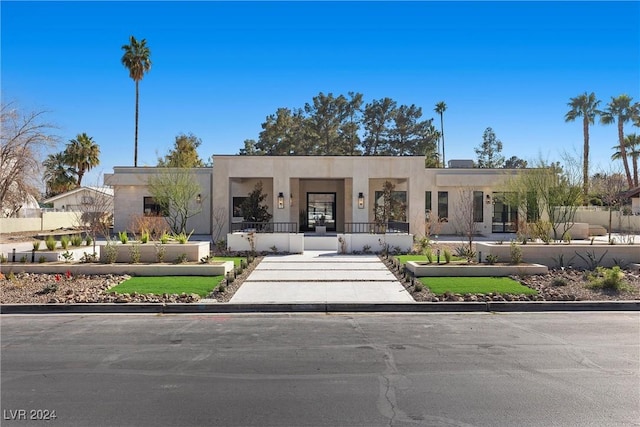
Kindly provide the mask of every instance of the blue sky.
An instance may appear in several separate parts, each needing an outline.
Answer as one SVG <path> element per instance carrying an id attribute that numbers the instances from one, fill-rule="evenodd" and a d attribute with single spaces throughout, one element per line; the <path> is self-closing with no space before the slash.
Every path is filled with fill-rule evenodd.
<path id="1" fill-rule="evenodd" d="M 245 139 L 257 139 L 266 116 L 280 107 L 299 108 L 320 92 L 346 95 L 350 91 L 363 93 L 365 102 L 384 97 L 423 107 L 424 117 L 436 117 L 433 108 L 438 101 L 446 101 L 445 134 L 447 159 L 475 158 L 474 148 L 481 144 L 484 129 L 491 126 L 504 145 L 503 155 L 560 160 L 562 152 L 582 153 L 582 123 L 564 123 L 569 98 L 592 90 L 605 103 L 624 92 L 640 102 L 640 2 L 154 2 L 15 2 L 1 1 L 1 74 L 2 102 L 15 101 L 25 110 L 49 110 L 48 119 L 58 125 L 61 144 L 85 131 L 101 146 L 101 165 L 85 178 L 87 184 L 98 183 L 100 174 L 112 172 L 112 167 L 133 165 L 134 84 L 119 59 L 130 35 L 146 39 L 152 55 L 153 67 L 140 84 L 139 165 L 156 165 L 157 156 L 166 154 L 178 133 L 193 133 L 202 139 L 201 156 L 238 153 Z M 617 139 L 615 126 L 596 125 L 591 129 L 592 171 L 611 169 L 610 155 Z M 627 133 L 640 130 L 627 125 Z"/>

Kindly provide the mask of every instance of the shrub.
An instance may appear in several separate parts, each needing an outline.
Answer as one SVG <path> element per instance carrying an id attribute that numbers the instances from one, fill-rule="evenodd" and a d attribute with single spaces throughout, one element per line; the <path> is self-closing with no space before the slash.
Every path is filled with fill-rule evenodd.
<path id="1" fill-rule="evenodd" d="M 518 244 L 514 241 L 512 241 L 510 245 L 510 251 L 511 263 L 514 264 L 520 264 L 523 260 L 522 250 Z"/>
<path id="2" fill-rule="evenodd" d="M 155 244 L 156 257 L 156 261 L 160 263 L 164 262 L 165 252 L 166 254 L 166 249 L 164 246 L 157 244 Z"/>
<path id="3" fill-rule="evenodd" d="M 83 241 L 82 236 L 80 235 L 72 235 L 70 239 L 72 247 L 73 246 L 81 246 Z"/>
<path id="4" fill-rule="evenodd" d="M 7 257 L 2 253 L 0 253 L 0 263 L 6 263 L 7 261 Z"/>
<path id="5" fill-rule="evenodd" d="M 363 246 L 363 253 L 367 254 L 371 253 L 371 246 L 366 244 L 364 245 Z"/>
<path id="6" fill-rule="evenodd" d="M 183 254 L 178 255 L 175 261 L 176 264 L 179 264 L 184 263 L 188 261 L 188 257 L 186 253 L 181 253 Z"/>
<path id="7" fill-rule="evenodd" d="M 40 262 L 41 264 L 46 262 L 46 257 L 44 256 L 40 256 L 38 260 L 39 264 Z"/>
<path id="8" fill-rule="evenodd" d="M 432 263 L 433 261 L 433 253 L 430 247 L 426 247 L 423 251 L 426 258 L 429 263 Z"/>
<path id="9" fill-rule="evenodd" d="M 41 240 L 35 240 L 31 243 L 33 244 L 33 248 L 35 251 L 39 250 L 41 242 Z"/>
<path id="10" fill-rule="evenodd" d="M 567 281 L 565 278 L 559 277 L 557 277 L 552 280 L 552 285 L 555 286 L 565 286 L 567 285 Z"/>
<path id="11" fill-rule="evenodd" d="M 448 249 L 444 249 L 443 254 L 444 254 L 445 262 L 446 263 L 450 263 L 451 261 L 452 254 L 451 253 Z"/>
<path id="12" fill-rule="evenodd" d="M 19 262 L 22 263 L 26 263 L 27 261 L 27 257 L 28 256 L 24 255 L 20 258 Z"/>
<path id="13" fill-rule="evenodd" d="M 66 263 L 70 262 L 74 257 L 73 253 L 72 253 L 67 250 L 63 253 L 61 255 Z"/>
<path id="14" fill-rule="evenodd" d="M 414 291 L 417 292 L 421 292 L 423 289 L 423 284 L 421 282 L 417 281 L 416 281 L 414 285 Z"/>
<path id="15" fill-rule="evenodd" d="M 165 232 L 160 237 L 160 242 L 163 244 L 167 244 L 170 239 L 170 235 Z"/>
<path id="16" fill-rule="evenodd" d="M 149 240 L 150 239 L 150 235 L 148 231 L 144 230 L 141 234 L 140 240 L 142 244 L 146 244 Z"/>
<path id="17" fill-rule="evenodd" d="M 93 238 L 89 235 L 87 234 L 85 237 L 85 242 L 86 246 L 90 246 L 93 242 Z"/>
<path id="18" fill-rule="evenodd" d="M 472 262 L 474 259 L 476 255 L 475 251 L 473 251 L 470 247 L 466 246 L 460 246 L 456 248 L 456 255 L 460 257 L 465 258 L 468 262 Z"/>
<path id="19" fill-rule="evenodd" d="M 173 238 L 181 244 L 186 244 L 193 233 L 193 229 L 188 235 L 184 232 L 182 232 L 178 234 L 174 234 Z"/>
<path id="20" fill-rule="evenodd" d="M 55 250 L 57 243 L 53 236 L 49 235 L 45 241 L 45 244 L 48 250 L 51 251 Z"/>
<path id="21" fill-rule="evenodd" d="M 140 248 L 138 244 L 132 244 L 129 250 L 130 256 L 130 262 L 134 264 L 136 264 L 140 262 L 141 255 L 140 250 Z"/>
<path id="22" fill-rule="evenodd" d="M 60 239 L 60 243 L 63 249 L 67 250 L 69 246 L 70 242 L 70 237 L 66 235 L 62 235 Z"/>
<path id="23" fill-rule="evenodd" d="M 620 291 L 626 288 L 626 282 L 624 279 L 624 274 L 618 265 L 611 268 L 597 267 L 595 272 L 591 273 L 588 277 L 590 283 L 589 286 L 595 288 Z"/>
<path id="24" fill-rule="evenodd" d="M 88 254 L 85 251 L 80 259 L 80 262 L 83 263 L 88 263 L 97 262 L 98 258 L 96 253 Z"/>
<path id="25" fill-rule="evenodd" d="M 128 243 L 128 235 L 126 231 L 122 231 L 118 233 L 118 237 L 121 243 L 124 244 Z"/>
<path id="26" fill-rule="evenodd" d="M 498 260 L 499 257 L 497 255 L 493 254 L 488 254 L 485 258 L 487 263 L 491 265 L 492 265 L 499 261 Z"/>
<path id="27" fill-rule="evenodd" d="M 105 259 L 106 263 L 112 264 L 116 262 L 118 253 L 118 249 L 112 241 L 107 241 L 107 242 L 103 248 L 104 248 L 105 254 Z"/>

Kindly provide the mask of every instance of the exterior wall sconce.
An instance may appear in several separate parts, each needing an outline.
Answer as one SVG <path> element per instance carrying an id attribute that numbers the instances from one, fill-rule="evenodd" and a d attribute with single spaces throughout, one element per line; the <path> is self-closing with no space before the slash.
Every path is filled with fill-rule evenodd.
<path id="1" fill-rule="evenodd" d="M 358 207 L 359 209 L 363 209 L 364 207 L 364 196 L 363 192 L 359 192 L 358 197 Z"/>
<path id="2" fill-rule="evenodd" d="M 488 193 L 486 196 L 486 204 L 491 204 L 492 202 L 491 197 Z"/>
<path id="3" fill-rule="evenodd" d="M 294 201 L 292 193 L 290 193 L 290 200 L 289 198 L 290 203 L 290 207 L 293 206 Z"/>
<path id="4" fill-rule="evenodd" d="M 279 192 L 277 200 L 278 205 L 278 209 L 284 209 L 284 196 L 283 192 Z"/>
<path id="5" fill-rule="evenodd" d="M 202 198 L 201 194 L 198 194 L 196 197 L 196 201 L 199 205 L 202 201 Z"/>

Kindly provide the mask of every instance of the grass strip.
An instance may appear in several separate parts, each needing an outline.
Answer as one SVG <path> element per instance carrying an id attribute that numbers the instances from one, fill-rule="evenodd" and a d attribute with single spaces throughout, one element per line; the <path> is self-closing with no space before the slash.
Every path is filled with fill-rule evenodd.
<path id="1" fill-rule="evenodd" d="M 234 263 L 234 267 L 240 267 L 242 259 L 246 262 L 247 258 L 245 257 L 222 256 L 217 256 L 212 259 L 215 261 L 233 261 Z"/>
<path id="2" fill-rule="evenodd" d="M 427 262 L 428 260 L 425 255 L 415 254 L 411 254 L 407 255 L 398 255 L 394 257 L 403 265 L 405 265 L 407 261 L 423 262 Z M 451 257 L 452 261 L 465 261 L 467 259 L 453 255 Z M 443 264 L 445 263 L 445 257 L 441 251 L 440 258 L 440 263 Z M 433 252 L 433 264 L 437 264 L 437 256 L 435 252 Z"/>
<path id="3" fill-rule="evenodd" d="M 201 297 L 207 296 L 220 283 L 224 276 L 136 276 L 110 289 L 109 292 L 112 292 L 121 294 L 126 293 L 131 294 L 135 292 L 142 294 L 150 294 L 161 295 L 165 293 L 170 294 L 192 293 L 197 294 Z"/>
<path id="4" fill-rule="evenodd" d="M 452 293 L 463 294 L 488 294 L 488 293 L 537 295 L 538 291 L 525 286 L 510 278 L 506 277 L 422 277 L 418 279 L 436 295 L 441 295 L 448 291 Z"/>

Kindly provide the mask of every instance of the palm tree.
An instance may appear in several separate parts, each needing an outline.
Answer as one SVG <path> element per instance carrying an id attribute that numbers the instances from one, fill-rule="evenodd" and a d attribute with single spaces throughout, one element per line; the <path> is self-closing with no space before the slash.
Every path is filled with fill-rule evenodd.
<path id="1" fill-rule="evenodd" d="M 607 108 L 603 111 L 599 111 L 601 123 L 606 125 L 617 122 L 620 157 L 623 163 L 629 188 L 632 188 L 634 183 L 629 166 L 628 157 L 624 140 L 624 124 L 631 120 L 635 121 L 640 111 L 640 104 L 636 103 L 632 105 L 632 98 L 625 94 L 616 97 L 612 97 L 612 101 L 607 104 Z"/>
<path id="2" fill-rule="evenodd" d="M 135 103 L 135 135 L 134 158 L 134 167 L 137 167 L 138 137 L 138 124 L 139 102 L 139 81 L 143 78 L 145 73 L 151 69 L 150 51 L 146 44 L 146 39 L 142 39 L 141 41 L 137 41 L 134 36 L 130 36 L 130 45 L 123 45 L 121 49 L 125 51 L 121 59 L 122 64 L 129 70 L 130 77 L 134 80 L 136 92 Z"/>
<path id="3" fill-rule="evenodd" d="M 77 135 L 76 139 L 70 140 L 65 150 L 65 153 L 67 164 L 75 169 L 77 177 L 77 186 L 80 187 L 82 179 L 85 173 L 100 163 L 99 158 L 100 150 L 98 145 L 85 133 Z"/>
<path id="4" fill-rule="evenodd" d="M 583 149 L 583 191 L 585 203 L 588 203 L 589 179 L 589 125 L 594 123 L 595 118 L 598 112 L 597 108 L 600 101 L 596 97 L 594 93 L 589 94 L 585 93 L 574 98 L 570 98 L 568 105 L 572 108 L 565 115 L 565 122 L 575 121 L 578 117 L 582 117 L 584 142 Z"/>
<path id="5" fill-rule="evenodd" d="M 625 147 L 628 151 L 627 154 L 631 157 L 632 161 L 633 175 L 634 187 L 637 187 L 639 185 L 638 166 L 638 162 L 640 158 L 640 136 L 634 133 L 626 135 L 625 140 Z"/>
<path id="6" fill-rule="evenodd" d="M 53 154 L 49 154 L 42 164 L 45 168 L 44 175 L 46 186 L 47 196 L 53 196 L 68 191 L 76 187 L 76 181 L 73 175 L 75 172 L 67 163 L 67 158 L 63 152 Z"/>
<path id="7" fill-rule="evenodd" d="M 441 129 L 440 134 L 441 132 L 442 148 L 442 164 L 444 168 L 446 163 L 445 154 L 445 144 L 444 137 L 443 118 L 443 114 L 446 110 L 447 107 L 444 101 L 441 101 L 436 104 L 434 111 L 439 114 L 440 114 L 441 125 Z"/>

